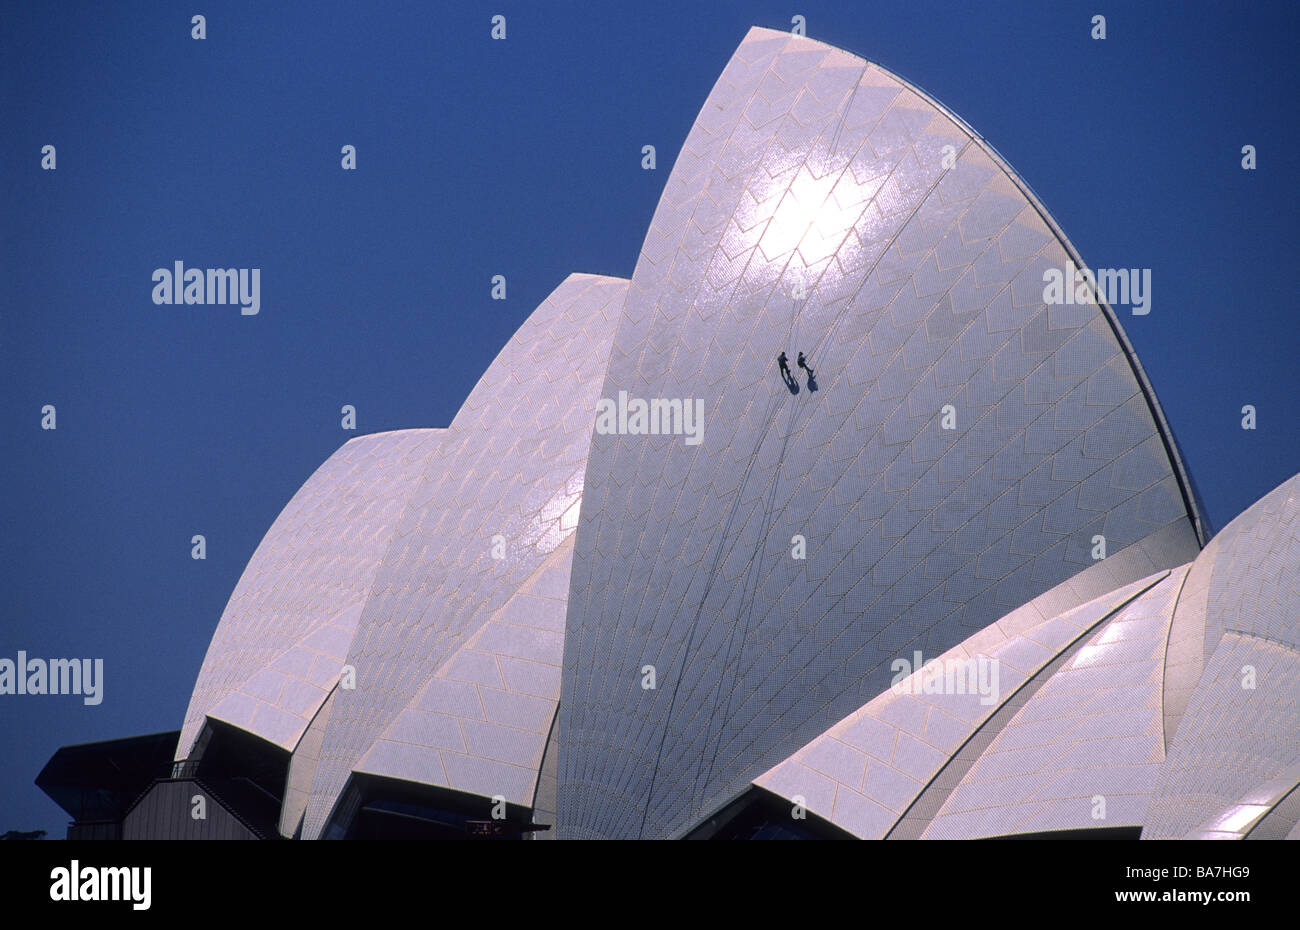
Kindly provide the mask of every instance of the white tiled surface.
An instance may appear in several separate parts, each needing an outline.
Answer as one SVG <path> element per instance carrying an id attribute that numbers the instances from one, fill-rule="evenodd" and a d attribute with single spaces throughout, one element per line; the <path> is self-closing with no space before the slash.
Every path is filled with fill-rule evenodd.
<path id="1" fill-rule="evenodd" d="M 646 237 L 617 331 L 604 393 L 703 398 L 706 412 L 704 441 L 695 447 L 669 437 L 597 436 L 593 444 L 575 556 L 559 734 L 559 835 L 576 837 L 676 835 L 727 802 L 754 778 L 889 685 L 889 662 L 916 649 L 941 653 L 1090 565 L 1091 536 L 1105 533 L 1111 554 L 1169 527 L 1184 534 L 1191 552 L 1153 568 L 1171 568 L 1193 557 L 1196 543 L 1156 421 L 1110 319 L 1096 305 L 1043 305 L 1043 271 L 1066 263 L 1068 248 L 998 160 L 933 103 L 875 65 L 802 37 L 755 28 L 728 63 L 683 146 Z M 775 356 L 808 353 L 820 387 L 791 396 L 777 375 Z M 660 689 L 643 692 L 635 671 L 648 663 L 659 669 Z M 806 563 L 787 557 L 796 532 L 809 541 Z M 938 411 L 952 403 L 959 428 L 938 430 Z"/>
<path id="2" fill-rule="evenodd" d="M 1075 654 L 1045 682 L 1005 726 L 950 795 L 923 838 L 961 839 L 1029 832 L 1140 825 L 1163 757 L 1162 671 L 1170 618 L 1189 567 L 1176 569 L 1107 621 Z"/>
<path id="3" fill-rule="evenodd" d="M 1197 619 L 1203 616 L 1204 670 L 1188 699 L 1155 790 L 1143 838 L 1172 838 L 1187 835 L 1239 802 L 1242 796 L 1300 764 L 1300 478 L 1295 476 L 1259 501 L 1224 528 L 1197 562 L 1212 560 L 1203 608 L 1194 603 Z"/>
<path id="4" fill-rule="evenodd" d="M 175 755 L 186 759 L 208 715 L 244 728 L 290 751 L 338 677 L 374 576 L 407 500 L 445 431 L 425 428 L 361 436 L 347 442 L 312 475 L 277 518 L 254 553 L 224 611 L 198 676 Z"/>
<path id="5" fill-rule="evenodd" d="M 1243 836 L 1263 820 L 1300 764 L 1300 476 L 1240 516 L 1190 565 L 1197 543 L 1139 366 L 1112 315 L 1094 305 L 1044 307 L 1041 275 L 1073 252 L 1003 163 L 939 106 L 881 68 L 810 40 L 756 28 L 745 39 L 707 100 L 668 180 L 631 281 L 574 274 L 530 316 L 476 386 L 449 429 L 375 434 L 348 442 L 314 474 L 275 521 L 230 598 L 197 681 L 176 754 L 186 756 L 207 717 L 228 721 L 296 753 L 291 768 L 285 827 L 305 810 L 304 837 L 317 836 L 353 770 L 530 804 L 558 701 L 558 832 L 573 837 L 678 835 L 750 782 L 792 798 L 859 836 L 884 836 L 919 797 L 934 815 L 924 835 L 958 837 L 1144 823 L 1144 836 Z M 1002 714 L 972 695 L 891 695 L 889 662 L 917 651 L 1000 659 L 1002 695 L 1040 675 Z M 623 390 L 637 397 L 704 398 L 706 438 L 592 436 L 595 401 Z M 821 384 L 791 396 L 774 372 L 776 351 L 808 352 Z M 358 688 L 323 703 L 345 661 L 358 668 Z M 807 536 L 807 562 L 787 558 L 792 534 Z M 1112 557 L 1094 565 L 1087 550 L 1104 533 Z M 936 429 L 942 404 L 955 406 L 958 430 Z M 642 665 L 656 665 L 659 689 L 639 688 Z M 1046 666 L 1103 619 L 1076 654 Z M 489 558 L 494 534 L 507 538 L 508 558 Z M 1106 797 L 1106 820 L 1091 819 L 1095 796 Z M 964 745 L 970 768 L 946 767 Z"/>
<path id="6" fill-rule="evenodd" d="M 1055 616 L 1042 617 L 1039 603 L 1034 601 L 936 659 L 941 662 L 982 656 L 999 661 L 999 693 L 989 698 L 979 694 L 923 694 L 922 674 L 915 672 L 899 686 L 911 689 L 912 693 L 887 690 L 753 782 L 791 801 L 801 795 L 808 810 L 862 838 L 883 838 L 962 744 L 993 715 L 1018 688 L 1079 637 L 1126 602 L 1162 582 L 1168 574 L 1162 571 Z"/>
<path id="7" fill-rule="evenodd" d="M 615 328 L 629 283 L 621 279 L 572 274 L 530 315 L 471 392 L 411 495 L 377 573 L 346 660 L 357 669 L 357 689 L 340 691 L 331 712 L 304 821 L 304 838 L 318 837 L 351 773 L 357 768 L 427 783 L 530 799 L 545 738 L 545 708 L 533 700 L 553 701 L 559 694 L 531 695 L 524 689 L 547 690 L 544 678 L 560 666 L 563 613 L 551 598 L 525 590 L 535 576 L 575 533 L 593 421 Z M 474 683 L 461 680 L 488 656 L 516 681 L 490 697 Z M 567 581 L 544 572 L 537 580 L 553 595 L 567 591 Z M 493 536 L 505 537 L 505 558 L 492 558 Z M 539 677 L 538 664 L 553 669 Z"/>
<path id="8" fill-rule="evenodd" d="M 559 699 L 564 620 L 573 537 L 568 538 L 538 569 L 532 579 L 441 665 L 355 766 L 355 770 L 455 789 L 485 797 L 504 796 L 509 802 L 531 807 L 542 754 Z"/>

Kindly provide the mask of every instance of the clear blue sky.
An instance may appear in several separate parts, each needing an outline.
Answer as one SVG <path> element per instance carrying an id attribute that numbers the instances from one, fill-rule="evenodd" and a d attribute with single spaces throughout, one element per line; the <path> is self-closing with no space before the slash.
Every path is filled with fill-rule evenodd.
<path id="1" fill-rule="evenodd" d="M 608 12 L 591 3 L 324 3 L 305 8 L 205 1 L 190 8 L 166 4 L 5 3 L 0 18 L 0 230 L 0 488 L 0 656 L 103 657 L 104 703 L 88 708 L 76 697 L 0 697 L 0 830 L 44 828 L 61 838 L 66 818 L 31 782 L 57 746 L 178 728 L 212 631 L 255 545 L 296 489 L 345 439 L 338 408 L 356 405 L 359 433 L 447 424 L 490 360 L 536 305 L 572 270 L 629 276 L 673 159 L 713 83 L 750 25 L 788 29 L 793 12 L 806 16 L 809 35 L 884 65 L 938 98 L 984 135 L 1035 190 L 1091 266 L 1153 269 L 1152 313 L 1122 319 L 1186 455 L 1216 529 L 1300 468 L 1295 252 L 1300 154 L 1295 107 L 1299 15 L 1294 4 L 958 2 L 654 2 Z M 151 271 L 179 259 L 192 266 L 262 268 L 260 315 L 244 318 L 235 307 L 153 305 Z M 490 278 L 507 274 L 509 301 L 490 301 Z M 640 147 L 658 146 L 659 171 L 640 170 Z M 1093 13 L 1108 15 L 1108 39 L 1088 38 Z M 507 41 L 489 39 L 489 17 L 507 15 Z M 192 12 L 207 15 L 207 40 L 190 39 Z M 342 145 L 357 146 L 358 171 L 340 170 Z M 1239 429 L 1243 404 L 1258 407 L 1257 431 Z M 57 406 L 58 430 L 40 430 L 42 405 Z M 1240 169 L 1242 145 L 1258 147 L 1258 170 Z M 189 558 L 194 533 L 208 538 L 207 561 Z M 39 169 L 43 145 L 57 146 L 57 170 Z"/>

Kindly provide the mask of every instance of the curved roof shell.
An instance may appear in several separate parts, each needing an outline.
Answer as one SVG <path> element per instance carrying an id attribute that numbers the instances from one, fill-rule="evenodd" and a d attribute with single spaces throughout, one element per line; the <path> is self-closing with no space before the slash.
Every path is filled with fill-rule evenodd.
<path id="1" fill-rule="evenodd" d="M 188 758 L 208 716 L 225 721 L 291 751 L 337 679 L 377 570 L 407 500 L 437 447 L 444 430 L 418 429 L 368 435 L 349 440 L 324 463 L 295 494 L 259 544 L 235 588 L 213 636 L 193 691 L 176 751 L 176 759 Z"/>
<path id="2" fill-rule="evenodd" d="M 1300 475 L 1284 484 L 1206 543 L 1206 525 L 1159 405 L 1111 307 L 1094 301 L 1045 304 L 1044 272 L 1084 264 L 1037 198 L 985 141 L 934 99 L 876 65 L 802 37 L 756 28 L 745 38 L 702 108 L 668 180 L 631 280 L 572 274 L 531 314 L 484 374 L 448 428 L 376 434 L 348 441 L 303 486 L 267 532 L 229 601 L 201 669 L 175 756 L 196 755 L 205 720 L 223 721 L 293 753 L 280 830 L 309 839 L 346 831 L 348 784 L 394 778 L 549 812 L 552 768 L 560 837 L 678 837 L 757 785 L 860 837 L 975 837 L 1140 824 L 1144 836 L 1283 836 L 1300 828 L 1300 752 L 1295 745 L 1300 643 Z M 598 401 L 625 398 L 703 405 L 700 435 L 609 434 L 592 424 Z M 997 694 L 926 692 L 922 671 L 893 691 L 896 659 L 997 660 Z M 813 370 L 778 376 L 777 353 L 806 353 Z M 345 664 L 355 669 L 355 689 L 336 686 Z"/>
<path id="3" fill-rule="evenodd" d="M 1111 554 L 1165 530 L 1179 536 L 1180 565 L 1197 551 L 1199 518 L 1153 395 L 1110 308 L 1095 303 L 1044 305 L 1044 272 L 1079 258 L 1026 186 L 976 134 L 929 97 L 877 66 L 812 40 L 757 28 L 745 38 L 708 98 L 668 179 L 633 275 L 602 395 L 703 400 L 705 430 L 698 446 L 678 436 L 594 435 L 574 560 L 559 729 L 559 828 L 561 837 L 674 837 L 745 789 L 752 779 L 889 684 L 891 660 L 917 649 L 936 655 L 1092 564 L 1093 536 L 1104 535 Z M 783 384 L 774 360 L 807 352 L 818 383 Z M 807 559 L 790 558 L 796 535 L 806 540 Z M 646 665 L 656 669 L 658 688 L 640 686 Z M 946 407 L 956 428 L 940 425 Z"/>
<path id="4" fill-rule="evenodd" d="M 1199 575 L 1202 582 L 1182 599 L 1173 622 L 1185 630 L 1184 640 L 1195 655 L 1176 666 L 1182 685 L 1165 692 L 1180 701 L 1169 735 L 1168 758 L 1154 792 L 1145 838 L 1177 838 L 1196 832 L 1235 832 L 1269 807 L 1267 786 L 1289 782 L 1289 791 L 1300 782 L 1300 551 L 1300 478 L 1297 474 L 1226 525 L 1193 564 L 1188 578 Z M 1295 826 L 1298 808 L 1287 826 Z"/>
<path id="5" fill-rule="evenodd" d="M 303 824 L 305 839 L 321 835 L 351 774 L 358 770 L 529 804 L 559 689 L 558 684 L 568 563 L 563 549 L 576 530 L 595 408 L 628 282 L 596 275 L 571 275 L 531 314 L 474 387 L 412 491 L 377 570 L 346 659 L 356 670 L 356 689 L 337 691 L 320 749 Z"/>
<path id="6" fill-rule="evenodd" d="M 1136 557 L 1150 542 L 1131 547 L 1014 612 L 937 659 L 937 665 L 983 657 L 1000 663 L 1002 688 L 992 703 L 972 692 L 923 694 L 919 672 L 862 706 L 755 780 L 755 784 L 863 838 L 975 838 L 1117 827 L 1140 828 L 1143 838 L 1284 838 L 1300 827 L 1300 747 L 1295 738 L 1300 718 L 1300 661 L 1300 590 L 1294 580 L 1300 562 L 1300 480 L 1297 475 L 1244 512 L 1188 564 L 1150 576 L 1051 618 L 1102 567 L 1123 577 L 1161 559 Z"/>
<path id="7" fill-rule="evenodd" d="M 448 428 L 382 433 L 350 440 L 301 487 L 259 544 L 218 625 L 193 692 L 176 758 L 190 757 L 207 718 L 224 721 L 294 753 L 283 830 L 291 834 L 302 816 L 303 837 L 318 836 L 353 771 L 421 782 L 529 806 L 557 702 L 570 562 L 595 407 L 627 282 L 613 277 L 572 274 L 530 315 L 483 375 Z M 336 687 L 345 664 L 355 670 L 356 688 Z M 307 756 L 296 751 L 313 720 L 316 728 Z"/>

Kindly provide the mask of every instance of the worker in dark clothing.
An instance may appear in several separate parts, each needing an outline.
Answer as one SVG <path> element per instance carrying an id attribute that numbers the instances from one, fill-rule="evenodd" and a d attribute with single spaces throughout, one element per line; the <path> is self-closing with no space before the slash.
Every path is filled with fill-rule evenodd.
<path id="1" fill-rule="evenodd" d="M 784 379 L 791 380 L 792 376 L 788 366 L 788 359 L 783 350 L 777 357 L 778 365 Z"/>
<path id="2" fill-rule="evenodd" d="M 797 358 L 797 366 L 808 372 L 810 378 L 814 377 L 814 372 L 807 364 L 803 353 L 799 351 Z"/>

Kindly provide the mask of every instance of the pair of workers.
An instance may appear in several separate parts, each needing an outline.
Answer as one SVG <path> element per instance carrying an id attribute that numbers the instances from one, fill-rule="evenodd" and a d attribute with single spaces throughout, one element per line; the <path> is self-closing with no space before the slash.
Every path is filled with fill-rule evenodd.
<path id="1" fill-rule="evenodd" d="M 783 376 L 787 379 L 793 379 L 788 365 L 788 359 L 783 350 L 777 357 L 779 368 Z M 814 376 L 814 371 L 807 365 L 804 353 L 798 352 L 796 365 L 807 372 L 810 379 Z"/>

